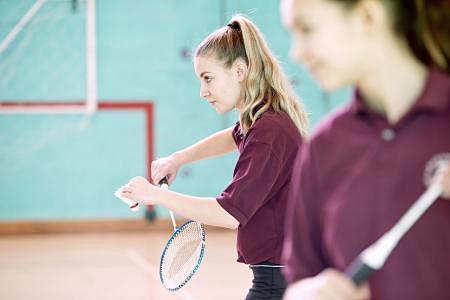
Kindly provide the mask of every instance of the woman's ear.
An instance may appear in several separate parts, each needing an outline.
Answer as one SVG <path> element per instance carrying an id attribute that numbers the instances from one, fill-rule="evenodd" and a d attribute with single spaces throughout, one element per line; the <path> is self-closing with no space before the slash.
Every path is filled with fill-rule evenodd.
<path id="1" fill-rule="evenodd" d="M 248 71 L 248 67 L 244 60 L 240 58 L 239 58 L 233 63 L 233 67 L 236 75 L 239 82 L 243 82 L 246 79 Z"/>
<path id="2" fill-rule="evenodd" d="M 388 20 L 386 4 L 381 3 L 381 1 L 363 0 L 358 3 L 355 8 L 355 12 L 360 15 L 360 20 L 366 32 L 370 33 L 375 32 L 379 32 L 380 28 L 384 27 L 386 30 L 390 25 Z"/>

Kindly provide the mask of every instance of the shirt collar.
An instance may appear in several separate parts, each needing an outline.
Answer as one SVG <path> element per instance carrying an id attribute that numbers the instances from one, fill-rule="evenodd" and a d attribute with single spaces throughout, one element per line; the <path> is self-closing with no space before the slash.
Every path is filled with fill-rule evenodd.
<path id="1" fill-rule="evenodd" d="M 450 76 L 446 73 L 436 67 L 429 68 L 429 71 L 424 88 L 418 99 L 410 110 L 410 112 L 429 111 L 439 112 L 448 109 L 450 100 Z M 364 102 L 359 90 L 355 89 L 350 106 L 351 111 L 356 114 L 372 114 L 376 113 Z"/>

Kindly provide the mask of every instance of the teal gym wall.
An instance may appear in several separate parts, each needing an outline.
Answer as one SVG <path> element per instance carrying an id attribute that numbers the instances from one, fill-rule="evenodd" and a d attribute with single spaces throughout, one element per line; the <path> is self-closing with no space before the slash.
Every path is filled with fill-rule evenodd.
<path id="1" fill-rule="evenodd" d="M 224 0 L 161 0 L 96 0 L 98 94 L 100 102 L 151 102 L 153 106 L 153 140 L 149 142 L 155 157 L 165 156 L 234 123 L 237 118 L 236 113 L 220 116 L 199 95 L 199 83 L 195 75 L 190 55 L 197 45 L 208 33 L 225 24 L 234 13 L 242 13 L 248 16 L 258 25 L 295 86 L 309 113 L 312 127 L 329 111 L 345 102 L 349 95 L 350 88 L 329 94 L 322 91 L 307 72 L 289 59 L 290 38 L 280 22 L 278 1 Z M 114 190 L 136 175 L 145 175 L 147 171 L 146 114 L 141 110 L 99 110 L 94 115 L 40 114 L 0 114 L 0 221 L 23 220 L 70 220 L 124 218 L 142 218 L 144 209 L 137 213 L 130 212 L 123 203 L 113 196 Z M 86 93 L 85 12 L 85 3 L 81 1 L 47 1 L 39 12 L 0 56 L 0 103 L 83 101 Z M 217 196 L 231 179 L 236 153 L 222 157 L 194 163 L 183 168 L 171 189 L 200 196 Z M 0 1 L 0 41 L 36 1 L 19 0 L 15 1 Z M 157 215 L 167 216 L 165 209 L 157 208 Z"/>

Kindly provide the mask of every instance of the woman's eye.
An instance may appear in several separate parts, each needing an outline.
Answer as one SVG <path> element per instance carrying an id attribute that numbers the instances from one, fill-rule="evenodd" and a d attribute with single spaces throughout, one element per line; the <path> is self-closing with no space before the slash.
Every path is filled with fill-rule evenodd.
<path id="1" fill-rule="evenodd" d="M 211 77 L 206 76 L 204 77 L 205 81 L 205 82 L 209 83 L 212 79 Z"/>
<path id="2" fill-rule="evenodd" d="M 303 34 L 306 34 L 311 33 L 312 29 L 310 26 L 303 25 L 300 29 Z"/>

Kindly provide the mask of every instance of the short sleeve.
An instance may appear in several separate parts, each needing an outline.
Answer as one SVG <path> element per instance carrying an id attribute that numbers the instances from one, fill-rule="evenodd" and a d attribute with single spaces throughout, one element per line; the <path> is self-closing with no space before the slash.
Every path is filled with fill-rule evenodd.
<path id="1" fill-rule="evenodd" d="M 235 168 L 232 182 L 221 194 L 217 199 L 218 203 L 228 212 L 238 220 L 241 226 L 245 226 L 258 209 L 266 203 L 270 198 L 274 186 L 280 175 L 281 169 L 281 163 L 279 159 L 272 150 L 271 145 L 260 142 L 249 142 L 243 149 L 240 155 Z"/>

